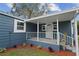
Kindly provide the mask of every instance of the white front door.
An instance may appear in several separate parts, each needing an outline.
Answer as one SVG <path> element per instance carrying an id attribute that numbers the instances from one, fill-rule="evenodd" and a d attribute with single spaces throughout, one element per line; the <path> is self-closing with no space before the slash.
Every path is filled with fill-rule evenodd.
<path id="1" fill-rule="evenodd" d="M 48 38 L 52 39 L 53 37 L 53 24 L 45 24 L 47 25 L 46 28 L 46 38 Z"/>

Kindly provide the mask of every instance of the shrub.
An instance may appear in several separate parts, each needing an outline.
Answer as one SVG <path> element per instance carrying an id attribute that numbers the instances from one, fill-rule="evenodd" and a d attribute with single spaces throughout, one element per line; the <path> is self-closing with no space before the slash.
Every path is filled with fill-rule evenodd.
<path id="1" fill-rule="evenodd" d="M 4 50 L 3 48 L 0 48 L 0 53 L 5 51 Z"/>
<path id="2" fill-rule="evenodd" d="M 4 51 L 8 50 L 5 48 L 4 48 L 3 47 Z"/>

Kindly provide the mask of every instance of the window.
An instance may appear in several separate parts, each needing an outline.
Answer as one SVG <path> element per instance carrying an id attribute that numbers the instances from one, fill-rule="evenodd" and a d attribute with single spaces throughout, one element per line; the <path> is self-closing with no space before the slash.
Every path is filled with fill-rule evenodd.
<path id="1" fill-rule="evenodd" d="M 42 31 L 45 31 L 45 25 L 42 25 Z"/>
<path id="2" fill-rule="evenodd" d="M 24 30 L 24 23 L 22 22 L 17 22 L 17 30 Z"/>
<path id="3" fill-rule="evenodd" d="M 25 23 L 23 21 L 17 20 L 15 18 L 14 23 L 14 32 L 25 32 Z"/>
<path id="4" fill-rule="evenodd" d="M 54 22 L 53 25 L 53 31 L 57 31 L 57 23 Z"/>

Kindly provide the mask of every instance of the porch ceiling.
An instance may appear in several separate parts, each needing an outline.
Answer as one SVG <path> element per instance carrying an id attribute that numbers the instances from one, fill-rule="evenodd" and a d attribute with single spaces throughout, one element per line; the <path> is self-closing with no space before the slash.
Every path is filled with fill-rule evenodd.
<path id="1" fill-rule="evenodd" d="M 51 23 L 57 21 L 58 18 L 59 23 L 61 21 L 65 21 L 72 20 L 76 12 L 76 10 L 69 10 L 71 11 L 66 11 L 58 13 L 48 15 L 37 17 L 30 19 L 27 20 L 27 22 L 37 23 L 38 20 L 40 23 Z"/>

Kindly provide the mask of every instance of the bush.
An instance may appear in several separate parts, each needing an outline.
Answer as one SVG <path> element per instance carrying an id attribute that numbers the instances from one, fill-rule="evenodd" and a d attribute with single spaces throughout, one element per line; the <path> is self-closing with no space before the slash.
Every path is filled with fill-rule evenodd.
<path id="1" fill-rule="evenodd" d="M 4 48 L 3 47 L 4 51 L 8 50 L 5 48 Z"/>
<path id="2" fill-rule="evenodd" d="M 3 52 L 4 52 L 4 48 L 0 48 L 0 53 Z"/>

